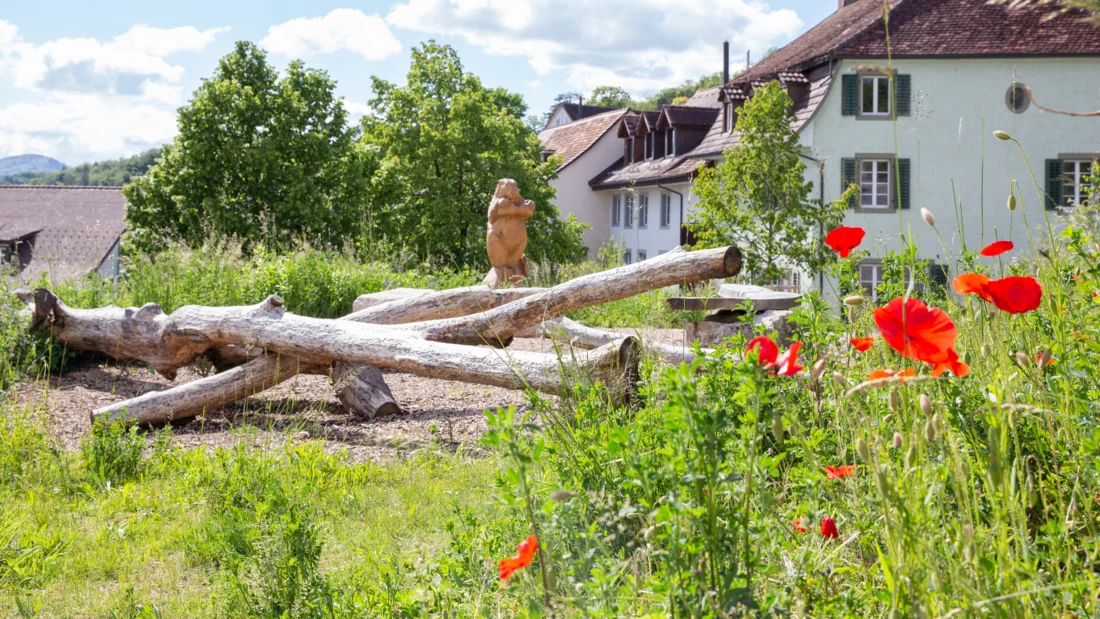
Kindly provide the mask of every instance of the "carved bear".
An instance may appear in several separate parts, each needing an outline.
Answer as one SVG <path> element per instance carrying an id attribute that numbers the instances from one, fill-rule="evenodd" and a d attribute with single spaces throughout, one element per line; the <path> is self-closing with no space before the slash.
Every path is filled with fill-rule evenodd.
<path id="1" fill-rule="evenodd" d="M 534 201 L 522 199 L 517 183 L 511 179 L 500 179 L 498 183 L 488 211 L 488 228 L 486 240 L 489 261 L 493 268 L 484 282 L 492 287 L 505 282 L 515 282 L 527 274 L 527 261 L 524 253 L 528 239 L 525 221 L 533 215 L 535 208 Z"/>

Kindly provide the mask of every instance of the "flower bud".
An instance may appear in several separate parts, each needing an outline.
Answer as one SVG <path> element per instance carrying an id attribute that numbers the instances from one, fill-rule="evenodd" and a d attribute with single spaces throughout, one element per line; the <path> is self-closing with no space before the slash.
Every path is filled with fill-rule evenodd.
<path id="1" fill-rule="evenodd" d="M 900 432 L 895 432 L 893 438 L 893 444 L 896 449 L 901 449 L 903 445 L 903 437 Z"/>
<path id="2" fill-rule="evenodd" d="M 826 363 L 826 359 L 824 357 L 820 359 L 812 366 L 810 374 L 811 378 L 815 381 L 819 380 L 823 373 L 825 369 Z"/>
<path id="3" fill-rule="evenodd" d="M 991 347 L 987 344 L 982 344 L 981 349 L 980 349 L 983 357 L 989 357 L 992 351 Z"/>
<path id="4" fill-rule="evenodd" d="M 864 462 L 869 464 L 871 461 L 871 453 L 870 448 L 866 440 L 860 437 L 857 441 L 856 448 L 858 454 Z"/>
<path id="5" fill-rule="evenodd" d="M 856 307 L 862 305 L 864 302 L 864 298 L 860 295 L 854 294 L 846 297 L 843 302 L 846 305 L 850 307 Z"/>
<path id="6" fill-rule="evenodd" d="M 933 214 L 927 209 L 922 207 L 920 210 L 922 217 L 927 224 L 935 228 L 935 220 Z"/>
<path id="7" fill-rule="evenodd" d="M 1038 365 L 1039 365 L 1040 369 L 1047 367 L 1051 362 L 1052 355 L 1051 351 L 1048 349 L 1043 351 L 1040 357 Z"/>
<path id="8" fill-rule="evenodd" d="M 890 391 L 888 398 L 889 406 L 890 410 L 897 413 L 899 406 L 899 397 L 896 391 Z"/>
<path id="9" fill-rule="evenodd" d="M 932 418 L 925 423 L 924 432 L 925 439 L 930 443 L 935 441 L 936 437 L 936 430 L 935 425 Z"/>
<path id="10" fill-rule="evenodd" d="M 1026 368 L 1031 365 L 1031 361 L 1025 353 L 1021 352 L 1017 352 L 1015 355 L 1018 364 L 1022 367 Z"/>
<path id="11" fill-rule="evenodd" d="M 1007 203 L 1008 210 L 1012 211 L 1016 211 L 1016 199 L 1014 194 L 1010 194 L 1008 198 Z"/>
<path id="12" fill-rule="evenodd" d="M 558 490 L 552 493 L 551 498 L 555 501 L 559 502 L 563 502 L 569 500 L 573 495 L 572 493 L 566 490 Z"/>
<path id="13" fill-rule="evenodd" d="M 930 415 L 933 409 L 933 404 L 931 398 L 926 394 L 922 393 L 919 398 L 920 408 L 922 412 L 926 415 Z"/>
<path id="14" fill-rule="evenodd" d="M 777 443 L 782 443 L 784 436 L 784 426 L 781 414 L 775 413 L 772 418 L 771 431 Z"/>
<path id="15" fill-rule="evenodd" d="M 993 135 L 998 139 L 1007 141 L 1013 138 L 1006 132 L 1001 130 L 993 131 Z"/>
<path id="16" fill-rule="evenodd" d="M 837 371 L 834 371 L 832 375 L 834 380 L 843 388 L 849 388 L 849 383 L 844 375 Z"/>
<path id="17" fill-rule="evenodd" d="M 654 525 L 644 530 L 643 536 L 644 540 L 648 542 L 651 541 L 657 530 L 660 525 Z"/>
<path id="18" fill-rule="evenodd" d="M 910 468 L 914 467 L 916 465 L 919 454 L 916 444 L 912 444 L 906 454 L 905 459 L 906 466 Z"/>
<path id="19" fill-rule="evenodd" d="M 1039 502 L 1039 495 L 1035 488 L 1033 478 L 1031 473 L 1028 473 L 1026 479 L 1026 489 L 1028 506 L 1037 507 Z"/>
<path id="20" fill-rule="evenodd" d="M 884 496 L 889 495 L 892 488 L 889 480 L 884 470 L 880 469 L 876 474 L 876 484 L 880 492 Z"/>

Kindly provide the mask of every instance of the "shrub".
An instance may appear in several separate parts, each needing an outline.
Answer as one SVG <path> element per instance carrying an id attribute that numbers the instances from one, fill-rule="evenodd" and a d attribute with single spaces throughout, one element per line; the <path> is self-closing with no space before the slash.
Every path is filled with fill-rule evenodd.
<path id="1" fill-rule="evenodd" d="M 138 478 L 143 470 L 142 456 L 146 440 L 135 425 L 128 426 L 120 421 L 113 422 L 101 416 L 95 420 L 88 435 L 81 444 L 81 450 L 87 470 L 94 480 L 103 485 L 110 484 L 117 485 Z"/>

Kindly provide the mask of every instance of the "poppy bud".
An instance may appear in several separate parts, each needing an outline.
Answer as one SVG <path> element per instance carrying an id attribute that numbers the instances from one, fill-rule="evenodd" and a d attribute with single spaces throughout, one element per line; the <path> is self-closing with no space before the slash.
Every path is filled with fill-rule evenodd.
<path id="1" fill-rule="evenodd" d="M 991 347 L 987 344 L 982 344 L 981 348 L 981 352 L 983 357 L 986 357 L 990 356 L 991 352 Z"/>
<path id="2" fill-rule="evenodd" d="M 920 210 L 922 217 L 927 224 L 935 228 L 935 220 L 933 214 L 927 209 L 922 207 Z"/>
<path id="3" fill-rule="evenodd" d="M 784 426 L 782 417 L 779 413 L 775 413 L 772 418 L 771 429 L 773 436 L 778 443 L 782 443 L 784 436 Z"/>
<path id="4" fill-rule="evenodd" d="M 645 541 L 649 542 L 653 537 L 659 525 L 654 525 L 644 530 L 643 537 Z"/>
<path id="5" fill-rule="evenodd" d="M 551 497 L 554 501 L 561 502 L 568 500 L 573 496 L 572 493 L 566 490 L 559 490 L 552 493 Z"/>
<path id="6" fill-rule="evenodd" d="M 936 437 L 936 431 L 935 426 L 932 420 L 928 420 L 925 424 L 924 431 L 924 435 L 926 440 L 931 443 L 935 441 Z"/>
<path id="7" fill-rule="evenodd" d="M 1028 505 L 1035 507 L 1039 504 L 1039 498 L 1038 493 L 1034 486 L 1034 481 L 1031 473 L 1028 473 L 1026 480 L 1026 488 Z"/>
<path id="8" fill-rule="evenodd" d="M 866 440 L 862 438 L 859 438 L 856 445 L 857 453 L 865 463 L 871 463 L 871 453 L 870 448 Z"/>
<path id="9" fill-rule="evenodd" d="M 1020 366 L 1025 368 L 1030 366 L 1031 362 L 1027 355 L 1022 352 L 1015 353 L 1017 362 Z"/>
<path id="10" fill-rule="evenodd" d="M 856 307 L 862 305 L 864 302 L 864 298 L 860 295 L 854 294 L 846 297 L 843 301 L 844 304 L 850 307 Z"/>
<path id="11" fill-rule="evenodd" d="M 849 384 L 847 380 L 844 375 L 837 371 L 834 371 L 832 375 L 835 381 L 843 388 L 848 388 Z"/>
<path id="12" fill-rule="evenodd" d="M 993 135 L 998 139 L 1007 141 L 1013 138 L 1006 132 L 1001 130 L 993 131 Z"/>
<path id="13" fill-rule="evenodd" d="M 927 394 L 922 393 L 919 398 L 920 406 L 921 411 L 926 415 L 930 415 L 933 408 L 933 404 L 930 398 Z"/>
<path id="14" fill-rule="evenodd" d="M 884 470 L 879 470 L 876 474 L 876 484 L 880 492 L 884 496 L 889 495 L 892 488 Z"/>
<path id="15" fill-rule="evenodd" d="M 884 416 L 883 420 L 882 420 L 884 424 L 889 422 L 892 418 L 894 414 L 891 413 Z"/>
<path id="16" fill-rule="evenodd" d="M 914 467 L 916 465 L 918 456 L 919 455 L 916 444 L 912 444 L 906 454 L 905 459 L 906 466 L 910 468 Z"/>
<path id="17" fill-rule="evenodd" d="M 903 445 L 903 438 L 900 432 L 895 432 L 893 438 L 893 444 L 896 449 L 901 449 Z"/>
<path id="18" fill-rule="evenodd" d="M 1043 351 L 1040 357 L 1039 361 L 1039 365 L 1040 369 L 1047 367 L 1051 362 L 1052 352 L 1048 349 Z"/>
<path id="19" fill-rule="evenodd" d="M 1016 211 L 1016 199 L 1014 194 L 1010 194 L 1008 198 L 1007 203 L 1008 210 L 1012 211 Z"/>
<path id="20" fill-rule="evenodd" d="M 815 381 L 819 380 L 825 369 L 826 363 L 826 358 L 821 358 L 814 364 L 811 370 L 810 374 L 811 378 Z"/>

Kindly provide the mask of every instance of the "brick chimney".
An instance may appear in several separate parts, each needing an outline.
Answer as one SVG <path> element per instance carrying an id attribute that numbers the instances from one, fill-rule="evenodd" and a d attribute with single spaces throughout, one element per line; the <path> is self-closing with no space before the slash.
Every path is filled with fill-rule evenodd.
<path id="1" fill-rule="evenodd" d="M 722 79 L 722 84 L 723 86 L 729 82 L 729 42 L 725 41 L 723 44 L 723 56 Z"/>

